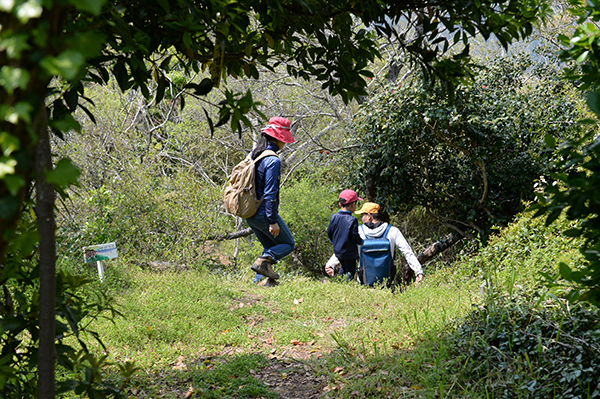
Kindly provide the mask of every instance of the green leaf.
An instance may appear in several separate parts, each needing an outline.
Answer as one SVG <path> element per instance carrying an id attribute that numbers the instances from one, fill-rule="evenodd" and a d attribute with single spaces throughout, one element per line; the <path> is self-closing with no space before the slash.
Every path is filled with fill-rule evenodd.
<path id="1" fill-rule="evenodd" d="M 560 262 L 559 264 L 559 268 L 560 274 L 564 279 L 570 281 L 571 279 L 571 270 L 568 265 L 567 266 L 564 262 Z"/>
<path id="2" fill-rule="evenodd" d="M 211 79 L 209 78 L 204 78 L 199 84 L 191 83 L 184 86 L 184 90 L 185 89 L 189 88 L 194 89 L 194 94 L 200 96 L 208 94 L 212 89 L 213 87 L 213 83 Z"/>
<path id="3" fill-rule="evenodd" d="M 2 39 L 0 39 L 0 51 L 5 51 L 8 58 L 11 59 L 20 59 L 22 51 L 30 49 L 30 45 L 27 43 L 28 37 L 26 34 L 15 34 Z M 0 4 L 3 2 L 0 0 Z M 2 7 L 0 5 L 0 11 Z"/>
<path id="4" fill-rule="evenodd" d="M 574 229 L 569 229 L 565 231 L 563 231 L 563 235 L 567 236 L 568 237 L 577 237 L 581 236 L 582 232 L 582 229 L 572 228 Z"/>
<path id="5" fill-rule="evenodd" d="M 214 125 L 211 118 L 210 117 L 208 113 L 204 107 L 203 106 L 203 110 L 206 117 L 206 119 L 209 124 L 209 126 L 211 137 L 212 139 L 214 132 Z"/>
<path id="6" fill-rule="evenodd" d="M 26 23 L 31 19 L 38 18 L 42 15 L 43 9 L 41 0 L 29 0 L 17 5 L 15 9 L 17 17 L 21 23 Z"/>
<path id="7" fill-rule="evenodd" d="M 550 134 L 546 134 L 544 137 L 544 140 L 548 148 L 555 148 L 556 146 L 556 141 L 554 137 Z"/>
<path id="8" fill-rule="evenodd" d="M 40 65 L 50 76 L 62 76 L 65 80 L 70 81 L 75 79 L 79 73 L 85 62 L 85 57 L 79 52 L 71 50 L 66 50 L 56 57 L 45 57 L 40 61 Z"/>
<path id="9" fill-rule="evenodd" d="M 81 54 L 85 58 L 91 58 L 99 55 L 106 42 L 106 36 L 98 31 L 92 31 L 79 34 L 77 34 L 75 43 L 71 45 L 70 49 Z"/>
<path id="10" fill-rule="evenodd" d="M 12 135 L 7 132 L 0 132 L 0 149 L 4 156 L 8 156 L 20 148 L 20 142 L 18 138 Z"/>
<path id="11" fill-rule="evenodd" d="M 46 173 L 46 181 L 59 187 L 66 187 L 77 182 L 80 174 L 80 170 L 76 166 L 72 164 L 71 160 L 67 158 L 64 158 L 59 161 L 54 169 Z"/>
<path id="12" fill-rule="evenodd" d="M 576 62 L 579 64 L 580 64 L 584 63 L 586 61 L 589 54 L 589 51 L 585 51 L 577 58 Z"/>
<path id="13" fill-rule="evenodd" d="M 71 130 L 80 131 L 81 127 L 78 121 L 75 120 L 71 113 L 66 113 L 68 114 L 63 115 L 63 118 L 58 120 L 49 120 L 49 126 L 56 131 L 61 132 L 67 132 Z"/>
<path id="14" fill-rule="evenodd" d="M 588 92 L 587 95 L 587 104 L 590 109 L 599 117 L 600 117 L 600 95 L 596 92 Z"/>
<path id="15" fill-rule="evenodd" d="M 9 174 L 4 177 L 4 180 L 9 191 L 13 196 L 17 196 L 18 193 L 21 188 L 25 186 L 25 179 L 20 175 L 13 174 Z"/>
<path id="16" fill-rule="evenodd" d="M 15 158 L 2 156 L 1 158 L 0 156 L 0 179 L 4 179 L 6 175 L 11 175 L 15 173 L 15 168 L 18 162 L 14 159 Z"/>
<path id="17" fill-rule="evenodd" d="M 155 97 L 155 101 L 156 103 L 160 103 L 164 97 L 165 90 L 167 85 L 167 81 L 165 77 L 161 76 L 158 80 L 156 93 Z"/>
<path id="18" fill-rule="evenodd" d="M 15 0 L 0 0 L 0 11 L 6 12 L 8 13 L 12 12 L 13 9 L 15 4 Z"/>
<path id="19" fill-rule="evenodd" d="M 78 10 L 89 12 L 95 15 L 99 15 L 104 4 L 106 0 L 69 0 L 70 3 L 75 6 Z"/>
<path id="20" fill-rule="evenodd" d="M 0 70 L 0 86 L 3 86 L 10 96 L 13 92 L 16 88 L 25 89 L 30 80 L 30 76 L 29 72 L 23 69 L 19 68 L 15 68 L 5 65 Z"/>

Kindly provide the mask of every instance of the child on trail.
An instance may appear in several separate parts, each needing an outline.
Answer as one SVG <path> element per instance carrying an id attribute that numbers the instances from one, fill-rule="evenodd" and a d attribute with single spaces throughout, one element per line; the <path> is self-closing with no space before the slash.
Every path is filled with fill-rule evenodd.
<path id="1" fill-rule="evenodd" d="M 332 216 L 327 229 L 327 234 L 334 247 L 334 253 L 340 263 L 340 275 L 345 276 L 350 279 L 355 275 L 356 271 L 357 262 L 359 255 L 357 245 L 362 245 L 363 241 L 358 232 L 358 221 L 352 214 L 356 209 L 357 201 L 361 200 L 353 190 L 345 190 L 340 193 L 339 198 L 340 211 Z"/>
<path id="2" fill-rule="evenodd" d="M 370 202 L 365 202 L 360 210 L 353 212 L 361 215 L 363 226 L 358 229 L 362 240 L 364 240 L 375 237 L 380 237 L 387 228 L 389 223 L 383 219 L 383 215 L 379 212 L 381 207 L 378 204 Z M 398 228 L 391 225 L 387 237 L 390 242 L 391 257 L 393 258 L 395 247 L 402 253 L 415 276 L 415 283 L 420 283 L 423 278 L 423 270 L 421 265 L 405 238 Z M 326 273 L 333 278 L 335 268 L 341 264 L 334 253 L 328 261 L 325 267 Z"/>

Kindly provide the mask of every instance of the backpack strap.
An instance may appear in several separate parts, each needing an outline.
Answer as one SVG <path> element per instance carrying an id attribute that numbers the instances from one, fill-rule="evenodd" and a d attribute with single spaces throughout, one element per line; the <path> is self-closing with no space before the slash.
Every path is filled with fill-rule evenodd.
<path id="1" fill-rule="evenodd" d="M 256 163 L 260 160 L 268 156 L 274 156 L 278 157 L 278 156 L 274 151 L 270 150 L 266 150 L 262 152 L 261 155 L 252 161 L 256 164 Z M 251 153 L 250 156 L 251 158 Z"/>
<path id="2" fill-rule="evenodd" d="M 380 237 L 387 238 L 387 235 L 391 227 L 391 226 L 388 222 L 388 225 L 385 230 L 382 236 Z"/>
<path id="3" fill-rule="evenodd" d="M 391 227 L 391 226 L 388 222 L 388 225 L 385 230 L 383 234 L 379 236 L 375 237 L 371 237 L 367 236 L 367 235 L 364 228 L 365 228 L 364 224 L 360 226 L 366 239 L 385 238 L 387 238 L 387 235 Z"/>

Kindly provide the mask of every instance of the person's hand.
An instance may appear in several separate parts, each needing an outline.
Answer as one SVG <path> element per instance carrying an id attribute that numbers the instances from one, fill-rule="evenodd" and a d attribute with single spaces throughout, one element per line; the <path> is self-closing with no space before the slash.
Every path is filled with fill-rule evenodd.
<path id="1" fill-rule="evenodd" d="M 269 232 L 276 238 L 279 234 L 280 230 L 279 225 L 276 223 L 272 224 L 270 224 L 269 228 Z"/>
<path id="2" fill-rule="evenodd" d="M 423 274 L 420 274 L 416 276 L 415 284 L 417 284 L 421 282 L 423 278 Z"/>
<path id="3" fill-rule="evenodd" d="M 329 277 L 333 277 L 334 275 L 334 268 L 332 266 L 328 265 L 326 265 L 325 268 L 325 270 L 327 274 Z"/>

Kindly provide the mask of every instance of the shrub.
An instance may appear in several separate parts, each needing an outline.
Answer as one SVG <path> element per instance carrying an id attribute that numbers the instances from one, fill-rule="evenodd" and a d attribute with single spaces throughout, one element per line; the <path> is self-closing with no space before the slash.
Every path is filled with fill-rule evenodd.
<path id="1" fill-rule="evenodd" d="M 303 269 L 315 274 L 323 274 L 325 264 L 333 252 L 333 248 L 327 236 L 326 230 L 332 214 L 338 211 L 337 205 L 338 191 L 330 186 L 320 184 L 313 180 L 305 179 L 289 187 L 283 186 L 281 192 L 281 204 L 280 212 L 282 217 L 295 237 L 296 247 L 292 255 L 287 262 L 295 269 Z"/>
<path id="2" fill-rule="evenodd" d="M 74 195 L 69 212 L 64 211 L 60 213 L 58 220 L 60 240 L 62 244 L 62 252 L 66 254 L 76 253 L 84 246 L 116 241 L 119 254 L 141 262 L 156 261 L 166 261 L 191 264 L 198 262 L 205 255 L 201 245 L 206 236 L 219 233 L 220 221 L 223 216 L 219 213 L 221 198 L 220 188 L 213 188 L 194 180 L 184 171 L 178 170 L 168 176 L 160 176 L 140 166 L 136 169 L 132 168 L 127 174 L 127 179 L 109 182 L 97 188 L 82 190 L 81 195 Z"/>
<path id="3" fill-rule="evenodd" d="M 459 370 L 459 382 L 480 391 L 497 398 L 549 398 L 553 397 L 590 398 L 600 397 L 600 361 L 597 356 L 600 346 L 600 333 L 597 328 L 599 315 L 598 309 L 579 304 L 570 309 L 556 301 L 549 301 L 538 307 L 533 303 L 513 300 L 482 307 L 473 312 L 450 338 L 448 344 L 453 347 L 448 356 L 454 360 L 448 365 L 449 369 Z"/>

